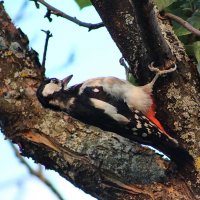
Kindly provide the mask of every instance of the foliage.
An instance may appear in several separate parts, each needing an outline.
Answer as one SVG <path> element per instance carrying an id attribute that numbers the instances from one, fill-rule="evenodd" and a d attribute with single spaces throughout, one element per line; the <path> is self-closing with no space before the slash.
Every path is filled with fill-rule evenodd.
<path id="1" fill-rule="evenodd" d="M 197 29 L 200 29 L 200 0 L 154 0 L 160 11 L 169 12 L 176 15 L 180 17 L 191 24 L 191 25 Z M 176 34 L 183 43 L 185 46 L 186 52 L 187 52 L 189 56 L 193 57 L 198 62 L 198 66 L 200 66 L 200 38 L 196 36 L 195 36 L 181 25 L 175 22 L 172 22 L 174 30 Z M 75 1 L 81 9 L 82 9 L 88 6 L 92 5 L 90 1 L 91 0 L 75 0 Z"/>
<path id="2" fill-rule="evenodd" d="M 75 0 L 75 1 L 78 5 L 80 9 L 82 9 L 88 6 L 92 5 L 90 1 L 91 0 Z"/>
<path id="3" fill-rule="evenodd" d="M 155 2 L 159 10 L 162 10 L 170 5 L 177 0 L 155 0 Z"/>
<path id="4" fill-rule="evenodd" d="M 180 17 L 189 23 L 194 27 L 197 29 L 200 29 L 200 0 L 155 0 L 156 3 L 160 11 L 169 12 Z M 186 51 L 188 55 L 193 57 L 198 62 L 198 66 L 200 66 L 200 38 L 196 36 L 190 32 L 181 25 L 174 22 L 172 22 L 174 30 L 176 34 L 183 43 L 185 46 Z"/>

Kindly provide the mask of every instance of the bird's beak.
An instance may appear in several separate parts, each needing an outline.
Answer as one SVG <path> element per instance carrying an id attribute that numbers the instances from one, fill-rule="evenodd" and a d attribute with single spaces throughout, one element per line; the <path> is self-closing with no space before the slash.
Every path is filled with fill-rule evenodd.
<path id="1" fill-rule="evenodd" d="M 64 89 L 67 89 L 67 86 L 71 79 L 72 79 L 73 75 L 69 75 L 71 76 L 68 76 L 63 79 L 62 80 L 63 86 L 64 84 Z"/>

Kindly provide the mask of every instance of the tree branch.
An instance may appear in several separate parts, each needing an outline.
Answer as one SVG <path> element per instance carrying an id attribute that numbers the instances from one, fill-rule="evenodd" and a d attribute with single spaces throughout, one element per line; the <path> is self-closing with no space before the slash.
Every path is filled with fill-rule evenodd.
<path id="1" fill-rule="evenodd" d="M 42 66 L 43 70 L 45 70 L 45 66 L 47 51 L 49 38 L 53 36 L 50 32 L 48 29 L 48 31 L 42 30 L 46 35 L 46 38 L 44 48 L 43 58 L 42 62 Z"/>
<path id="2" fill-rule="evenodd" d="M 125 199 L 125 195 L 131 198 L 140 197 L 152 198 L 153 194 L 142 184 L 148 184 L 154 187 L 154 183 L 167 179 L 167 174 L 173 170 L 169 162 L 164 160 L 153 151 L 129 140 L 113 133 L 103 131 L 95 127 L 89 126 L 78 121 L 62 113 L 58 113 L 42 108 L 37 99 L 35 93 L 38 86 L 44 78 L 44 73 L 35 61 L 37 57 L 29 51 L 27 46 L 28 42 L 24 40 L 20 31 L 15 28 L 10 19 L 5 13 L 1 5 L 0 29 L 2 30 L 1 36 L 4 41 L 6 46 L 0 50 L 0 61 L 1 71 L 0 76 L 1 80 L 0 101 L 0 123 L 4 134 L 13 142 L 19 144 L 22 156 L 32 157 L 35 161 L 43 164 L 47 168 L 53 169 L 76 186 L 96 197 L 100 199 Z M 9 50 L 13 42 L 17 43 L 20 47 L 15 50 Z M 148 170 L 144 167 L 148 165 Z"/>
<path id="3" fill-rule="evenodd" d="M 166 17 L 178 23 L 188 30 L 192 33 L 197 36 L 200 36 L 200 31 L 192 26 L 191 24 L 179 17 L 171 13 L 166 13 L 168 12 L 164 13 L 164 17 Z"/>
<path id="4" fill-rule="evenodd" d="M 119 200 L 140 199 L 182 199 L 193 200 L 198 198 L 200 188 L 198 184 L 199 176 L 196 169 L 192 168 L 176 172 L 170 162 L 163 159 L 153 151 L 118 135 L 114 133 L 106 132 L 94 127 L 82 123 L 62 113 L 58 113 L 42 108 L 36 97 L 35 92 L 39 84 L 44 78 L 44 74 L 38 66 L 37 57 L 28 50 L 27 43 L 14 26 L 1 7 L 0 28 L 1 38 L 4 42 L 0 50 L 1 81 L 0 100 L 0 124 L 6 137 L 19 145 L 24 156 L 31 157 L 37 162 L 44 164 L 46 168 L 52 169 L 77 186 L 99 199 Z M 199 155 L 199 123 L 198 119 L 199 109 L 192 95 L 198 96 L 198 81 L 196 69 L 188 60 L 181 45 L 177 47 L 179 43 L 170 28 L 163 24 L 166 29 L 162 30 L 168 42 L 170 49 L 177 59 L 178 71 L 169 78 L 164 78 L 158 83 L 159 89 L 155 95 L 158 107 L 157 112 L 167 131 L 173 134 L 185 148 L 190 150 L 196 159 Z M 140 61 L 146 65 L 143 61 L 153 60 L 154 53 L 148 53 L 150 43 L 145 40 L 141 34 L 142 27 L 137 23 L 137 15 L 128 0 L 92 0 L 93 3 L 118 46 L 126 57 L 128 62 L 132 63 L 132 69 L 137 70 Z M 13 49 L 13 42 L 22 48 Z M 29 76 L 23 76 L 28 72 Z M 174 84 L 171 79 L 176 80 Z"/>
<path id="5" fill-rule="evenodd" d="M 181 43 L 173 33 L 172 28 L 169 24 L 156 18 L 158 12 L 153 5 L 151 0 L 136 1 L 128 0 L 113 2 L 110 0 L 91 0 L 94 6 L 100 15 L 104 23 L 120 50 L 132 69 L 132 73 L 137 75 L 139 80 L 144 79 L 149 74 L 145 68 L 149 61 L 160 60 L 160 64 L 169 58 L 175 61 L 178 67 L 178 71 L 165 79 L 161 78 L 156 84 L 154 88 L 154 96 L 157 109 L 157 114 L 156 116 L 164 126 L 165 130 L 177 138 L 182 145 L 191 152 L 195 160 L 199 160 L 200 146 L 196 144 L 200 141 L 199 134 L 200 126 L 198 119 L 198 113 L 200 113 L 199 101 L 199 94 L 200 90 L 198 73 L 195 65 L 190 62 Z M 187 169 L 182 173 L 186 180 L 191 180 L 192 176 L 196 180 L 200 180 L 199 165 L 197 161 L 196 165 L 196 169 L 192 168 L 188 171 L 192 172 L 189 174 Z M 194 188 L 200 188 L 198 181 L 193 181 Z M 194 193 L 197 195 L 200 194 L 200 190 L 196 189 Z M 191 95 L 191 88 L 194 89 Z M 141 70 L 141 74 L 137 72 Z M 163 37 L 165 41 L 163 43 Z"/>
<path id="6" fill-rule="evenodd" d="M 14 151 L 16 156 L 24 166 L 28 169 L 29 173 L 36 177 L 42 182 L 56 195 L 59 200 L 64 200 L 64 198 L 62 196 L 54 186 L 41 172 L 42 171 L 37 171 L 32 168 L 20 154 L 18 150 L 14 145 L 14 144 L 11 143 L 11 147 L 12 147 Z"/>
<path id="7" fill-rule="evenodd" d="M 52 11 L 50 13 L 55 15 L 58 16 L 62 17 L 80 26 L 88 28 L 89 31 L 103 27 L 104 27 L 104 24 L 102 22 L 95 24 L 83 22 L 79 20 L 75 17 L 72 17 L 56 8 L 52 6 L 43 0 L 37 0 L 37 2 L 38 2 L 45 6 L 48 10 L 48 11 Z"/>

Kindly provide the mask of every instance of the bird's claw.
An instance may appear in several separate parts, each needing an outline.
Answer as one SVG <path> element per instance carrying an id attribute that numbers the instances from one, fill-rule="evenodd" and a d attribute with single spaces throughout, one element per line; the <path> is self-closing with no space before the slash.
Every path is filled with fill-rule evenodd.
<path id="1" fill-rule="evenodd" d="M 157 74 L 161 75 L 164 74 L 170 73 L 176 70 L 177 69 L 177 65 L 175 64 L 174 63 L 174 67 L 168 69 L 162 70 L 161 70 L 158 68 L 154 67 L 153 63 L 154 65 L 153 61 L 150 65 L 148 65 L 149 70 L 156 73 Z"/>

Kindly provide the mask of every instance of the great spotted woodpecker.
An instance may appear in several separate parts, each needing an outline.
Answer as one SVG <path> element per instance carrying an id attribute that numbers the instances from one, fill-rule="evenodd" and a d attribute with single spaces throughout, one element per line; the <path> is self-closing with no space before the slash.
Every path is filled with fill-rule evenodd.
<path id="1" fill-rule="evenodd" d="M 99 127 L 104 130 L 114 132 L 137 142 L 151 146 L 161 151 L 175 161 L 180 160 L 190 159 L 190 155 L 185 150 L 180 147 L 178 142 L 168 134 L 166 132 L 154 115 L 155 115 L 153 108 L 153 101 L 151 96 L 152 88 L 155 82 L 160 75 L 172 72 L 176 70 L 176 66 L 170 69 L 161 71 L 151 65 L 149 68 L 152 71 L 156 72 L 154 79 L 149 83 L 143 86 L 135 86 L 124 80 L 113 77 L 104 77 L 89 79 L 82 83 L 69 87 L 68 84 L 72 77 L 71 75 L 62 80 L 59 80 L 55 78 L 47 79 L 42 82 L 37 91 L 37 96 L 39 101 L 45 108 L 49 108 L 56 111 L 63 111 L 75 118 L 85 123 Z"/>

